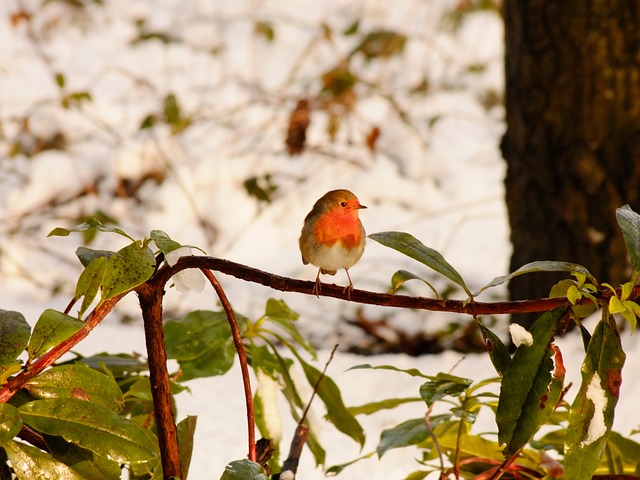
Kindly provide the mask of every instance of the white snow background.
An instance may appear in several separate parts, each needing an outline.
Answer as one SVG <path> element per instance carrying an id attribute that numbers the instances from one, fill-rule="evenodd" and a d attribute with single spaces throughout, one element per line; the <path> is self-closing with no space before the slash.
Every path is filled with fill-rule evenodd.
<path id="1" fill-rule="evenodd" d="M 505 127 L 500 99 L 503 91 L 502 21 L 495 11 L 473 11 L 458 18 L 451 14 L 465 3 L 448 0 L 379 2 L 370 0 L 288 1 L 108 0 L 76 10 L 64 2 L 6 0 L 0 3 L 0 182 L 0 309 L 21 311 L 32 325 L 45 308 L 65 309 L 81 267 L 73 255 L 81 237 L 45 238 L 55 226 L 72 227 L 77 216 L 101 210 L 118 219 L 123 229 L 140 238 L 159 228 L 181 243 L 200 246 L 208 253 L 281 275 L 314 280 L 316 269 L 301 264 L 297 241 L 303 218 L 320 195 L 333 188 L 350 188 L 368 208 L 360 214 L 368 233 L 389 230 L 407 231 L 438 251 L 462 274 L 472 291 L 506 273 L 510 251 L 503 185 L 505 166 L 498 146 Z M 362 37 L 341 34 L 359 18 L 359 32 L 394 29 L 409 38 L 403 54 L 369 63 L 354 58 L 362 76 L 355 108 L 332 141 L 327 132 L 329 117 L 321 111 L 313 112 L 306 151 L 298 157 L 288 157 L 284 144 L 288 117 L 298 98 L 319 92 L 318 77 L 338 64 Z M 228 461 L 246 456 L 245 414 L 238 366 L 227 375 L 188 382 L 193 394 L 178 395 L 178 416 L 198 415 L 194 454 L 189 479 L 218 479 Z M 487 356 L 451 353 L 413 358 L 402 355 L 357 356 L 339 352 L 327 372 L 339 384 L 347 406 L 393 397 L 417 396 L 420 381 L 399 373 L 346 369 L 362 363 L 415 367 L 428 375 L 444 371 L 479 380 L 496 375 Z M 268 297 L 283 298 L 300 316 L 300 327 L 322 348 L 317 367 L 322 368 L 334 343 L 358 341 L 358 333 L 344 323 L 358 306 L 311 296 L 285 294 L 219 275 L 234 308 L 247 316 L 259 316 Z M 131 296 L 76 349 L 82 354 L 144 352 L 143 333 L 135 298 Z M 357 288 L 385 292 L 392 274 L 403 267 L 433 280 L 439 288 L 447 285 L 421 266 L 370 240 L 362 260 L 349 271 Z M 416 468 L 416 450 L 406 448 L 354 465 L 339 476 L 349 479 L 401 479 Z M 623 333 L 627 358 L 615 426 L 623 435 L 638 427 L 635 338 Z M 386 317 L 395 325 L 413 332 L 438 330 L 453 316 L 366 306 L 362 313 L 373 318 Z M 314 413 L 327 454 L 327 467 L 359 456 L 359 446 L 322 421 L 322 406 L 316 401 Z M 173 92 L 194 124 L 175 136 L 165 124 L 141 132 L 140 123 L 148 114 L 161 111 L 164 97 Z M 360 419 L 368 437 L 363 453 L 375 449 L 381 430 L 424 414 L 424 405 L 416 404 Z M 183 294 L 169 289 L 164 310 L 174 315 L 217 306 L 213 291 Z M 112 195 L 119 181 L 158 169 L 167 177 L 160 185 L 148 183 L 139 191 L 140 202 Z M 577 335 L 558 340 L 575 396 L 580 379 L 581 342 Z M 278 188 L 270 204 L 260 204 L 244 192 L 243 183 L 249 176 L 271 174 Z M 66 137 L 66 148 L 9 156 L 15 141 L 25 151 L 59 131 Z M 64 75 L 64 93 L 89 92 L 92 99 L 69 109 L 61 108 L 55 73 Z M 140 33 L 135 20 L 144 19 L 144 32 L 165 32 L 180 41 L 149 40 L 131 44 Z M 298 477 L 322 478 L 309 453 L 304 451 Z M 125 244 L 116 235 L 100 234 L 92 247 L 116 250 Z M 363 142 L 374 125 L 382 130 L 374 153 Z M 256 33 L 256 24 L 273 25 L 273 42 Z M 492 418 L 480 418 L 475 431 L 496 431 Z M 417 283 L 407 285 L 410 294 L 432 295 L 428 288 Z M 484 301 L 504 297 L 504 287 L 483 293 Z M 284 449 L 290 440 L 295 425 L 285 421 Z M 215 235 L 198 225 L 201 217 L 216 227 Z M 344 284 L 347 277 L 341 272 L 324 280 Z M 18 12 L 33 12 L 32 23 L 19 20 Z M 424 84 L 428 94 L 412 95 L 407 92 Z M 78 197 L 90 185 L 98 186 L 92 195 Z"/>

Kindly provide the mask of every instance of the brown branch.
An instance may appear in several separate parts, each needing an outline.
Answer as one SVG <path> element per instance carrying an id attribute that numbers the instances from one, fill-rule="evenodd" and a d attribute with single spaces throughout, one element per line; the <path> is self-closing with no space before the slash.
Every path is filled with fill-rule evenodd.
<path id="1" fill-rule="evenodd" d="M 136 288 L 142 313 L 143 319 L 152 397 L 156 422 L 158 443 L 160 451 L 164 479 L 182 478 L 178 437 L 167 365 L 167 358 L 162 317 L 164 286 L 163 276 L 157 276 Z"/>
<path id="2" fill-rule="evenodd" d="M 247 413 L 248 443 L 248 459 L 256 463 L 257 457 L 256 451 L 255 428 L 255 419 L 253 399 L 250 380 L 248 364 L 243 341 L 237 323 L 234 312 L 226 295 L 222 287 L 215 276 L 208 270 L 202 269 L 203 273 L 209 280 L 218 295 L 229 322 L 232 333 L 232 337 L 237 351 L 242 374 L 243 383 L 245 395 L 245 401 Z"/>
<path id="3" fill-rule="evenodd" d="M 51 365 L 69 351 L 89 334 L 103 319 L 113 308 L 115 305 L 126 293 L 124 293 L 107 300 L 95 308 L 88 317 L 84 325 L 75 333 L 72 336 L 53 347 L 50 351 L 43 355 L 31 364 L 27 364 L 23 370 L 17 375 L 9 380 L 0 391 L 0 403 L 5 403 L 14 396 L 17 391 L 24 387 L 27 382 Z"/>
<path id="4" fill-rule="evenodd" d="M 467 300 L 437 299 L 380 293 L 355 289 L 348 296 L 343 286 L 331 284 L 322 284 L 321 296 L 337 298 L 363 304 L 437 311 L 477 315 L 507 314 L 549 311 L 567 303 L 567 299 L 563 297 L 513 301 L 493 302 L 471 302 Z M 249 282 L 257 283 L 279 291 L 312 294 L 314 282 L 295 279 L 277 275 L 227 260 L 213 257 L 199 256 L 187 256 L 181 258 L 172 269 L 171 275 L 185 268 L 195 268 L 215 270 Z M 599 293 L 604 297 L 611 294 L 605 290 Z M 640 288 L 636 286 L 637 294 L 640 294 Z M 584 303 L 590 301 L 585 298 Z"/>

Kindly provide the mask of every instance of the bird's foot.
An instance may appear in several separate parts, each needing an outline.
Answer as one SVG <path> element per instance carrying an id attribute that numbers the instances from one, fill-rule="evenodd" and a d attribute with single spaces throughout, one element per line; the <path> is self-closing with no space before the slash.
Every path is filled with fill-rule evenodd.
<path id="1" fill-rule="evenodd" d="M 344 294 L 345 292 L 347 296 L 347 300 L 350 301 L 351 297 L 351 292 L 352 292 L 354 288 L 352 283 L 351 282 L 348 286 L 344 287 L 343 292 Z"/>
<path id="2" fill-rule="evenodd" d="M 312 290 L 312 294 L 314 294 L 318 299 L 321 289 L 321 282 L 319 278 L 320 277 L 317 277 L 314 286 Z"/>

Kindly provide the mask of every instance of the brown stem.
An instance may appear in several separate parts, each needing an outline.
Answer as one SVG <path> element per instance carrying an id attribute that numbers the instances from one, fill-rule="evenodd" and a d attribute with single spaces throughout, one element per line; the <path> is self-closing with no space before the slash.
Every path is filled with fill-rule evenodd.
<path id="1" fill-rule="evenodd" d="M 489 480 L 497 480 L 501 478 L 508 470 L 513 462 L 519 457 L 522 452 L 522 447 L 515 454 L 508 458 L 496 469 L 492 475 Z"/>
<path id="2" fill-rule="evenodd" d="M 32 363 L 27 365 L 19 374 L 9 380 L 0 391 L 0 403 L 5 403 L 32 378 L 37 375 L 67 353 L 93 330 L 113 308 L 115 305 L 125 294 L 121 294 L 109 299 L 99 305 L 91 312 L 82 328 L 66 340 L 53 347 L 50 351 L 45 354 Z"/>
<path id="3" fill-rule="evenodd" d="M 234 312 L 222 287 L 215 276 L 208 270 L 202 269 L 203 273 L 209 280 L 218 295 L 229 322 L 232 333 L 232 337 L 237 351 L 242 374 L 244 389 L 247 414 L 248 444 L 248 459 L 255 462 L 257 458 L 256 451 L 255 428 L 255 419 L 253 399 L 250 380 L 248 364 L 243 341 L 237 323 Z"/>
<path id="4" fill-rule="evenodd" d="M 323 284 L 319 295 L 347 300 L 358 303 L 401 308 L 407 308 L 477 315 L 508 314 L 534 312 L 542 312 L 551 310 L 567 303 L 567 299 L 563 297 L 513 301 L 495 302 L 490 303 L 464 300 L 438 299 L 379 293 L 354 289 L 348 295 L 343 286 L 331 284 Z M 227 260 L 213 257 L 199 256 L 186 256 L 181 258 L 171 270 L 170 275 L 186 268 L 208 269 L 221 272 L 243 280 L 260 284 L 281 291 L 305 293 L 311 295 L 313 291 L 314 282 L 300 280 L 273 274 Z M 603 289 L 597 296 L 602 297 L 610 296 L 611 292 Z M 640 287 L 636 287 L 635 295 L 640 295 Z M 581 303 L 588 303 L 590 299 L 584 298 Z"/>
<path id="5" fill-rule="evenodd" d="M 182 478 L 178 438 L 167 366 L 167 357 L 164 339 L 164 332 L 162 316 L 162 302 L 164 291 L 164 282 L 159 282 L 157 277 L 135 289 L 138 293 L 143 319 L 151 387 L 157 430 L 157 434 L 163 470 L 163 479 L 168 480 L 174 478 Z"/>

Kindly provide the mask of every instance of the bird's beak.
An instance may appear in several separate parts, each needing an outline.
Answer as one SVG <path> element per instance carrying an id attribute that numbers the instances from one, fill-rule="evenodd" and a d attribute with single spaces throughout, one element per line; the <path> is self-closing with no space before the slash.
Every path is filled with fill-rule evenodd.
<path id="1" fill-rule="evenodd" d="M 360 209 L 364 209 L 368 208 L 368 207 L 361 204 L 358 204 L 358 207 L 356 208 Z"/>

